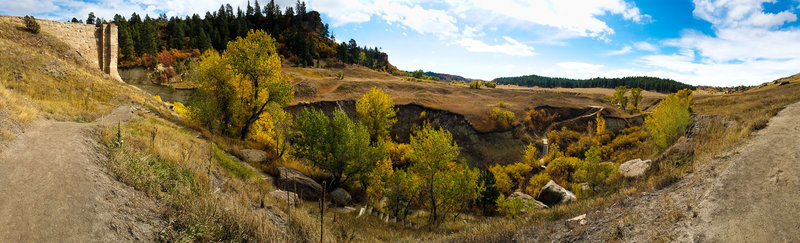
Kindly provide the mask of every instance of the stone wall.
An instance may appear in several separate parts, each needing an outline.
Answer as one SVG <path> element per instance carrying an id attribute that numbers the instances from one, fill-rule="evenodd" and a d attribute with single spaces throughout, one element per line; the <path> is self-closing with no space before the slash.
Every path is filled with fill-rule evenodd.
<path id="1" fill-rule="evenodd" d="M 89 63 L 96 66 L 105 73 L 122 82 L 117 70 L 117 26 L 113 24 L 104 24 L 100 26 L 96 26 L 92 24 L 86 24 L 37 19 L 37 23 L 41 26 L 41 32 L 57 37 L 77 51 L 77 53 Z M 0 15 L 0 21 L 6 21 L 20 25 L 24 25 L 22 17 Z"/>

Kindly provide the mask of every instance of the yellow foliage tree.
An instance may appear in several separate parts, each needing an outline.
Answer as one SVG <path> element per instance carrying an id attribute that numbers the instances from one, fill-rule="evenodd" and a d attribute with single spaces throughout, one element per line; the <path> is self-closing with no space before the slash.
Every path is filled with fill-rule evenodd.
<path id="1" fill-rule="evenodd" d="M 522 162 L 532 166 L 538 167 L 542 165 L 540 159 L 537 159 L 539 153 L 536 147 L 533 143 L 530 143 L 526 148 L 523 155 Z"/>
<path id="2" fill-rule="evenodd" d="M 249 136 L 251 128 L 256 121 L 272 107 L 283 107 L 292 99 L 294 94 L 291 82 L 281 71 L 281 61 L 275 46 L 275 40 L 266 32 L 259 30 L 250 30 L 245 38 L 238 37 L 235 41 L 228 42 L 226 50 L 221 56 L 213 51 L 206 52 L 198 66 L 198 80 L 200 81 L 201 91 L 206 96 L 199 109 L 207 109 L 211 112 L 200 112 L 200 115 L 209 116 L 203 118 L 206 124 L 222 130 L 237 134 L 243 139 Z M 221 122 L 212 122 L 219 119 Z"/>
<path id="3" fill-rule="evenodd" d="M 367 127 L 372 141 L 374 142 L 380 139 L 385 139 L 389 138 L 390 129 L 396 121 L 396 114 L 394 106 L 395 104 L 391 97 L 382 90 L 375 87 L 372 87 L 362 98 L 357 101 L 356 106 L 356 110 L 358 114 L 360 122 Z"/>
<path id="4" fill-rule="evenodd" d="M 663 151 L 683 134 L 687 126 L 692 122 L 691 111 L 693 108 L 693 97 L 690 90 L 684 89 L 675 94 L 668 95 L 653 111 L 652 115 L 645 119 L 645 124 L 649 137 L 653 143 L 657 151 Z"/>

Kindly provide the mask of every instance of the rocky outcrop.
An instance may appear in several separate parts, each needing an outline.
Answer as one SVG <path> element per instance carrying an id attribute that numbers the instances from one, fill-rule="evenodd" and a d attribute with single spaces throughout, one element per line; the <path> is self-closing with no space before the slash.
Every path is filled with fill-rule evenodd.
<path id="1" fill-rule="evenodd" d="M 571 192 L 554 182 L 555 181 L 550 180 L 540 191 L 539 195 L 536 198 L 536 200 L 541 202 L 550 207 L 560 204 L 564 204 L 572 202 L 577 199 L 575 195 Z"/>
<path id="2" fill-rule="evenodd" d="M 513 192 L 509 197 L 509 199 L 515 198 L 519 198 L 523 200 L 523 203 L 527 205 L 530 204 L 532 205 L 534 209 L 544 209 L 549 208 L 548 206 L 541 202 L 536 200 L 531 196 L 527 194 L 520 192 Z"/>
<path id="3" fill-rule="evenodd" d="M 285 167 L 277 167 L 278 175 L 278 186 L 283 190 L 297 192 L 301 198 L 308 200 L 317 200 L 319 197 L 322 190 L 322 186 L 312 179 L 293 169 Z"/>
<path id="4" fill-rule="evenodd" d="M 261 163 L 266 162 L 267 158 L 267 153 L 263 151 L 259 150 L 251 149 L 243 149 L 239 151 L 243 161 L 250 162 Z"/>
<path id="5" fill-rule="evenodd" d="M 328 195 L 332 201 L 339 205 L 347 205 L 352 199 L 351 195 L 345 190 L 342 188 L 336 188 L 335 190 L 331 191 Z"/>
<path id="6" fill-rule="evenodd" d="M 619 172 L 626 178 L 634 178 L 639 177 L 645 174 L 650 168 L 652 164 L 650 160 L 634 159 L 621 164 L 619 168 Z"/>
<path id="7" fill-rule="evenodd" d="M 282 190 L 275 190 L 268 193 L 270 195 L 278 200 L 278 203 L 288 203 L 292 205 L 298 205 L 299 203 L 299 199 L 297 194 L 290 192 Z"/>

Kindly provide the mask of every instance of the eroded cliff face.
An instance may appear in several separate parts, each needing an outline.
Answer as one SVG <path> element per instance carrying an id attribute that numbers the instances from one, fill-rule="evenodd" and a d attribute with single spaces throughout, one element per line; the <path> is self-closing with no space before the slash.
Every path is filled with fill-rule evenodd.
<path id="1" fill-rule="evenodd" d="M 455 141 L 460 149 L 460 157 L 464 159 L 473 167 L 484 168 L 493 164 L 506 164 L 520 161 L 526 145 L 532 142 L 536 144 L 540 143 L 540 138 L 527 133 L 522 126 L 515 126 L 509 129 L 484 132 L 477 131 L 471 123 L 463 115 L 444 110 L 434 109 L 412 103 L 396 105 L 397 113 L 397 122 L 392 129 L 391 136 L 396 141 L 408 144 L 412 131 L 428 122 L 434 128 L 441 127 L 451 132 Z M 354 100 L 343 100 L 341 101 L 321 101 L 309 103 L 302 103 L 287 107 L 286 111 L 294 115 L 298 114 L 305 108 L 313 108 L 318 109 L 329 115 L 336 109 L 341 109 L 352 119 L 357 119 Z M 555 127 L 560 129 L 561 122 L 593 112 L 592 108 L 578 109 L 544 106 L 537 109 L 545 109 L 549 112 L 560 114 Z M 571 128 L 584 129 L 593 125 L 594 118 L 590 119 L 577 119 L 564 124 Z M 607 119 L 612 119 L 615 126 L 623 126 L 636 125 L 627 119 L 611 118 Z"/>
<path id="2" fill-rule="evenodd" d="M 122 81 L 117 70 L 117 51 L 118 47 L 117 36 L 117 26 L 113 24 L 105 24 L 98 26 L 91 24 L 86 24 L 37 19 L 36 21 L 40 25 L 42 33 L 51 35 L 58 38 L 65 43 L 71 46 L 82 57 L 90 64 L 98 68 L 115 79 Z M 6 21 L 17 24 L 23 25 L 23 17 L 0 15 L 0 21 Z"/>

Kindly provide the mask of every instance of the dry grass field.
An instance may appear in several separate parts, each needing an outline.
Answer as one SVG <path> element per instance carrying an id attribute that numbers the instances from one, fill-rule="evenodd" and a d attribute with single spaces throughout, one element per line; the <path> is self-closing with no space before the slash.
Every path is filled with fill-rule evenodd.
<path id="1" fill-rule="evenodd" d="M 304 68 L 284 67 L 284 72 L 289 73 L 295 85 L 295 98 L 293 103 L 318 101 L 357 100 L 372 87 L 381 88 L 391 96 L 397 104 L 416 103 L 427 107 L 451 111 L 463 115 L 480 131 L 487 131 L 495 128 L 487 115 L 499 101 L 505 102 L 517 118 L 521 118 L 530 107 L 551 106 L 555 107 L 583 109 L 592 106 L 601 106 L 606 108 L 612 116 L 626 118 L 632 116 L 607 103 L 603 99 L 605 95 L 613 93 L 613 89 L 594 88 L 588 89 L 545 89 L 535 88 L 531 89 L 514 86 L 500 85 L 494 89 L 483 87 L 479 89 L 471 89 L 466 86 L 434 81 L 415 81 L 378 72 L 359 66 L 348 66 L 340 69 Z M 646 110 L 666 94 L 645 91 L 641 109 Z M 340 71 L 345 75 L 343 80 L 337 79 L 335 74 Z"/>

